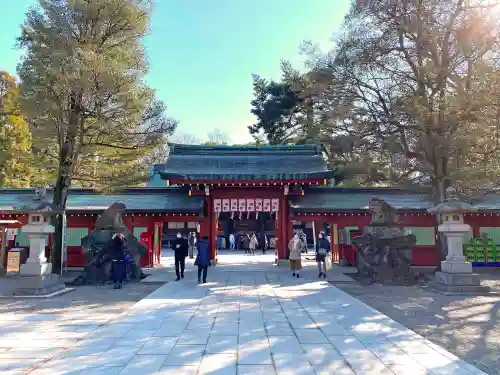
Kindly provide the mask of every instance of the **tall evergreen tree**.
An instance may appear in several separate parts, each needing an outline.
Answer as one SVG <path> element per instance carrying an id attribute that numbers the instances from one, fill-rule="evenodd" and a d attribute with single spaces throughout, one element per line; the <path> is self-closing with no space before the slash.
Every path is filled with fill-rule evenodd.
<path id="1" fill-rule="evenodd" d="M 317 115 L 321 109 L 318 99 L 319 90 L 321 82 L 317 80 L 317 72 L 312 72 L 304 74 L 293 68 L 290 62 L 283 60 L 281 64 L 282 77 L 279 81 L 267 80 L 257 75 L 253 75 L 254 98 L 251 102 L 251 112 L 257 117 L 257 122 L 249 127 L 249 133 L 257 139 L 264 136 L 270 144 L 295 144 L 316 143 L 324 141 L 320 123 L 321 118 Z"/>
<path id="2" fill-rule="evenodd" d="M 142 40 L 148 31 L 151 5 L 149 0 L 39 0 L 39 6 L 28 11 L 19 44 L 26 49 L 26 54 L 18 70 L 22 83 L 22 96 L 24 107 L 33 123 L 32 129 L 35 146 L 52 154 L 55 161 L 56 178 L 53 196 L 54 202 L 65 209 L 69 189 L 78 173 L 96 178 L 95 174 L 103 172 L 105 177 L 100 180 L 110 185 L 147 179 L 148 166 L 143 163 L 144 158 L 165 143 L 165 136 L 172 133 L 176 124 L 165 116 L 165 105 L 155 99 L 154 91 L 145 84 L 144 78 L 148 68 Z M 52 253 L 53 273 L 59 273 L 61 261 L 62 215 L 53 218 L 56 229 Z M 92 161 L 108 164 L 107 168 L 94 168 Z"/>

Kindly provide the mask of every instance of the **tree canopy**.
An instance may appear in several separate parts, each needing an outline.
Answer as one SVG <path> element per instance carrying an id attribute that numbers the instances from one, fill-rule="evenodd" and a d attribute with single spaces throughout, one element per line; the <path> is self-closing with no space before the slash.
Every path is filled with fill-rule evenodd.
<path id="1" fill-rule="evenodd" d="M 12 187 L 16 188 L 29 187 L 32 181 L 32 169 L 31 164 L 32 160 L 31 149 L 31 134 L 28 124 L 22 114 L 19 103 L 20 95 L 19 86 L 14 77 L 4 71 L 0 71 L 0 187 Z"/>
<path id="2" fill-rule="evenodd" d="M 321 136 L 316 111 L 319 109 L 315 97 L 317 91 L 315 87 L 316 83 L 310 74 L 303 74 L 293 68 L 289 62 L 281 61 L 282 78 L 279 82 L 263 78 L 256 74 L 253 75 L 253 84 L 254 98 L 251 102 L 251 113 L 255 115 L 257 122 L 249 127 L 249 133 L 258 140 L 261 135 L 265 137 L 269 144 L 290 144 L 313 143 L 318 142 L 317 138 Z"/>
<path id="3" fill-rule="evenodd" d="M 99 181 L 106 189 L 147 179 L 149 166 L 143 162 L 152 153 L 166 144 L 166 136 L 174 131 L 176 123 L 165 116 L 165 105 L 156 99 L 154 91 L 146 85 L 144 78 L 148 68 L 142 39 L 148 33 L 151 3 L 147 0 L 74 0 L 69 3 L 64 0 L 39 0 L 39 6 L 28 11 L 19 44 L 27 51 L 18 71 L 22 83 L 21 88 L 23 106 L 32 122 L 33 145 L 41 152 L 52 158 L 56 176 L 54 190 L 54 202 L 65 208 L 69 188 L 74 181 Z M 62 220 L 59 216 L 56 221 L 55 247 L 52 252 L 54 273 L 60 271 L 60 237 Z"/>
<path id="4" fill-rule="evenodd" d="M 307 70 L 291 79 L 285 75 L 280 82 L 269 82 L 255 75 L 253 110 L 258 119 L 258 123 L 249 129 L 251 133 L 263 132 L 271 143 L 299 143 L 308 138 L 326 144 L 332 167 L 344 171 L 347 177 L 346 184 L 431 184 L 437 201 L 443 201 L 446 187 L 452 184 L 457 185 L 464 191 L 474 191 L 499 182 L 499 125 L 500 103 L 496 95 L 500 88 L 500 21 L 496 4 L 480 0 L 473 3 L 463 0 L 394 0 L 354 2 L 340 30 L 335 33 L 335 49 L 323 53 L 314 43 L 304 43 L 301 50 L 307 57 Z"/>

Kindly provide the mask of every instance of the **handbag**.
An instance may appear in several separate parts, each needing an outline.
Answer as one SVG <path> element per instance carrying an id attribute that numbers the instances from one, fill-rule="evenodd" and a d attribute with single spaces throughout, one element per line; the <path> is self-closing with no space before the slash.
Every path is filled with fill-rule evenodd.
<path id="1" fill-rule="evenodd" d="M 318 254 L 322 256 L 325 256 L 327 254 L 327 250 L 323 248 L 319 248 L 321 249 L 318 249 Z"/>
<path id="2" fill-rule="evenodd" d="M 331 263 L 331 257 L 329 256 L 328 255 L 325 259 L 325 270 L 328 271 L 330 269 L 332 264 Z"/>

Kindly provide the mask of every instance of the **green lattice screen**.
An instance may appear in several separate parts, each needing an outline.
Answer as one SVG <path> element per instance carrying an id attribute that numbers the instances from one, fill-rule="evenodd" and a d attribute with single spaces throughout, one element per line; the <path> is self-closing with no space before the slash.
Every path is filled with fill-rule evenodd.
<path id="1" fill-rule="evenodd" d="M 23 230 L 19 229 L 18 234 L 15 238 L 15 243 L 18 243 L 19 245 L 24 247 L 29 246 L 29 239 L 27 234 L 21 231 Z"/>
<path id="2" fill-rule="evenodd" d="M 140 237 L 143 232 L 148 232 L 148 228 L 146 227 L 134 227 L 133 229 L 133 233 L 134 237 L 136 237 L 139 241 L 140 239 Z"/>
<path id="3" fill-rule="evenodd" d="M 354 230 L 358 230 L 360 229 L 356 226 L 346 226 L 345 228 L 344 226 L 345 236 L 345 244 L 351 244 L 351 234 L 350 232 Z"/>
<path id="4" fill-rule="evenodd" d="M 488 237 L 488 238 L 492 239 L 495 244 L 500 244 L 500 227 L 480 227 L 479 230 L 480 234 L 484 232 L 485 233 L 487 233 Z"/>
<path id="5" fill-rule="evenodd" d="M 431 246 L 435 245 L 435 227 L 405 227 L 404 230 L 410 234 L 416 235 L 416 246 Z"/>
<path id="6" fill-rule="evenodd" d="M 65 242 L 66 246 L 81 246 L 81 239 L 86 236 L 88 235 L 89 229 L 87 228 L 67 228 L 66 231 L 65 238 Z"/>

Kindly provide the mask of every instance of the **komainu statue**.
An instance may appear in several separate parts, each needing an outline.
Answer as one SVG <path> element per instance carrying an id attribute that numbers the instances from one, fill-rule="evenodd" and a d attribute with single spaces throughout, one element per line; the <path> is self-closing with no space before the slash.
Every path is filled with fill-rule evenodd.
<path id="1" fill-rule="evenodd" d="M 370 211 L 372 215 L 372 219 L 370 225 L 365 227 L 363 235 L 354 240 L 358 255 L 357 264 L 358 270 L 357 277 L 360 281 L 370 283 L 380 282 L 385 284 L 406 285 L 416 283 L 416 278 L 410 268 L 412 261 L 412 249 L 416 243 L 416 237 L 411 234 L 406 234 L 402 228 L 398 226 L 398 219 L 396 210 L 384 201 L 380 199 L 374 198 L 370 203 Z"/>
<path id="2" fill-rule="evenodd" d="M 139 265 L 140 257 L 146 254 L 146 246 L 138 241 L 123 223 L 123 217 L 126 207 L 123 203 L 115 202 L 96 219 L 95 229 L 80 241 L 88 261 L 83 273 L 75 279 L 73 283 L 77 285 L 107 282 L 110 278 L 111 258 L 108 249 L 108 245 L 112 237 L 115 233 L 121 233 L 125 235 L 126 255 L 130 256 L 131 262 L 131 266 L 128 272 L 127 277 L 131 280 L 137 281 L 144 277 Z"/>

